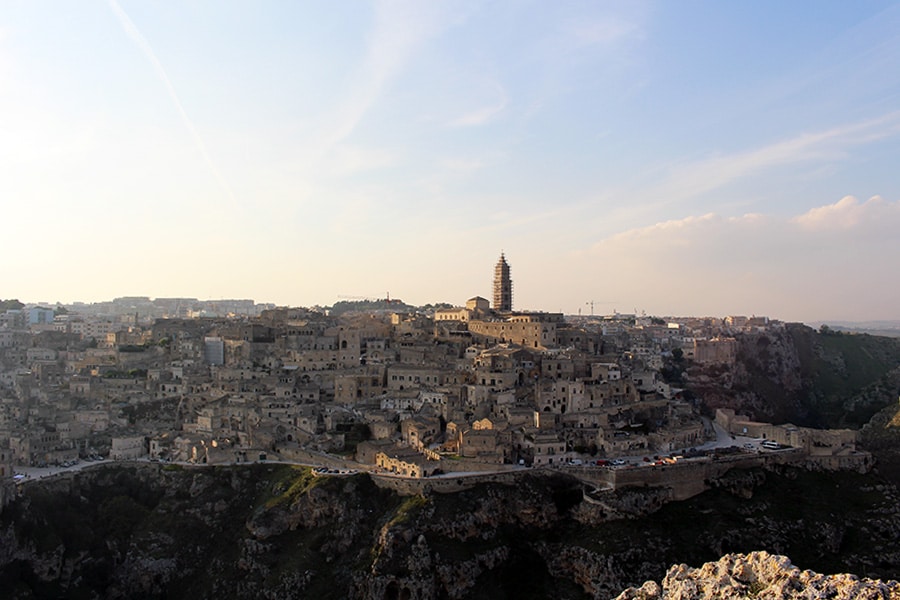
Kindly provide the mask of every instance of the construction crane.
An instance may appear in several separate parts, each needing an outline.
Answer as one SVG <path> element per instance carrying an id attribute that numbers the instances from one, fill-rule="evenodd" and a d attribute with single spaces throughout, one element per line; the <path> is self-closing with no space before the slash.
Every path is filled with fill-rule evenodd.
<path id="1" fill-rule="evenodd" d="M 591 316 L 594 317 L 594 310 L 595 304 L 600 305 L 610 305 L 616 303 L 613 301 L 596 301 L 592 300 L 585 302 L 586 305 L 590 306 L 591 312 Z"/>

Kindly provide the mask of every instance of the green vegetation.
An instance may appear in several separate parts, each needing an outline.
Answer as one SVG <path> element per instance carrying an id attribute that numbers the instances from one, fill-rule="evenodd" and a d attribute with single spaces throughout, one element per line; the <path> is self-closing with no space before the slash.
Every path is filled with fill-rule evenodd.
<path id="1" fill-rule="evenodd" d="M 428 500 L 421 495 L 415 495 L 403 499 L 386 512 L 384 523 L 380 528 L 380 532 L 386 532 L 396 528 L 401 528 L 413 522 L 415 518 L 428 504 Z M 373 568 L 375 564 L 382 563 L 382 568 L 390 567 L 382 562 L 384 548 L 379 542 L 371 546 L 368 553 L 368 561 L 362 566 L 367 570 Z M 392 568 L 398 568 L 394 564 Z"/>
<path id="2" fill-rule="evenodd" d="M 147 369 L 140 369 L 136 368 L 125 371 L 116 369 L 110 369 L 103 372 L 101 377 L 108 379 L 146 379 L 148 373 Z"/>
<path id="3" fill-rule="evenodd" d="M 827 389 L 834 394 L 844 394 L 855 391 L 878 379 L 900 364 L 900 342 L 894 339 L 871 336 L 866 334 L 856 335 L 836 334 L 814 334 L 808 338 L 797 333 L 795 340 L 800 348 L 811 342 L 812 346 L 805 349 L 808 362 L 804 365 L 819 388 Z"/>
<path id="4" fill-rule="evenodd" d="M 860 427 L 890 402 L 896 401 L 898 373 L 900 366 L 900 339 L 866 335 L 851 335 L 835 332 L 815 333 L 811 328 L 792 328 L 791 333 L 801 361 L 801 373 L 808 381 L 804 403 L 810 412 L 814 423 L 831 427 Z"/>
<path id="5" fill-rule="evenodd" d="M 742 406 L 737 407 L 759 420 L 825 428 L 859 428 L 881 409 L 895 401 L 900 384 L 900 338 L 889 338 L 860 334 L 845 334 L 825 328 L 818 332 L 802 324 L 788 324 L 783 331 L 739 335 L 738 367 L 733 387 L 704 389 L 702 385 L 691 384 L 699 397 L 730 398 L 732 407 L 737 400 Z M 673 360 L 662 370 L 666 380 L 677 382 L 679 373 Z M 706 366 L 703 374 L 715 379 L 723 377 L 724 369 Z"/>
<path id="6" fill-rule="evenodd" d="M 117 348 L 120 353 L 136 353 L 143 352 L 147 350 L 147 346 L 143 345 L 125 344 L 120 344 Z"/>
<path id="7" fill-rule="evenodd" d="M 400 300 L 379 299 L 379 300 L 338 301 L 329 310 L 329 316 L 339 316 L 347 313 L 356 312 L 377 312 L 381 311 L 386 312 L 407 312 L 416 308 L 406 304 Z"/>
<path id="8" fill-rule="evenodd" d="M 9 299 L 7 300 L 0 300 L 0 312 L 4 312 L 8 310 L 18 310 L 23 309 L 25 305 L 17 299 Z"/>
<path id="9" fill-rule="evenodd" d="M 402 502 L 396 509 L 387 524 L 390 527 L 401 525 L 408 522 L 420 511 L 428 504 L 428 500 L 421 494 L 405 498 Z"/>
<path id="10" fill-rule="evenodd" d="M 265 509 L 270 509 L 283 504 L 291 505 L 301 495 L 307 492 L 324 480 L 316 476 L 309 467 L 290 467 L 288 472 L 282 474 L 273 487 L 273 496 L 264 502 Z"/>
<path id="11" fill-rule="evenodd" d="M 454 308 L 452 304 L 444 302 L 440 302 L 431 304 L 433 303 L 426 304 L 420 307 L 424 311 L 428 311 L 445 309 L 449 309 Z"/>
<path id="12" fill-rule="evenodd" d="M 900 486 L 900 405 L 894 402 L 875 415 L 862 429 L 860 433 L 860 439 L 864 448 L 873 453 L 876 459 L 876 469 L 878 473 L 896 486 Z"/>

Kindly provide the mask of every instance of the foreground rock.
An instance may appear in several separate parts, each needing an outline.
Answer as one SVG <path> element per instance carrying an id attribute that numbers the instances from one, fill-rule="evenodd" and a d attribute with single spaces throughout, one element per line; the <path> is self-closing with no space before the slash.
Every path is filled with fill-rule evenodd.
<path id="1" fill-rule="evenodd" d="M 704 564 L 701 568 L 695 569 L 683 564 L 671 567 L 660 585 L 650 580 L 638 588 L 629 588 L 620 594 L 616 600 L 685 600 L 719 598 L 723 600 L 753 598 L 772 600 L 802 599 L 807 600 L 820 599 L 845 600 L 858 599 L 900 599 L 900 583 L 893 581 L 884 582 L 879 580 L 861 579 L 849 574 L 824 575 L 795 567 L 787 557 L 774 555 L 764 552 L 753 552 L 749 554 L 729 554 L 717 561 Z"/>

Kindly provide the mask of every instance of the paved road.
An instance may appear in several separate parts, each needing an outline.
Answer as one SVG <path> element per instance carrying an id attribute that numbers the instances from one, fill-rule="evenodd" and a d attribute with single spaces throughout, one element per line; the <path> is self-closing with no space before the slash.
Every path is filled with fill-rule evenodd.
<path id="1" fill-rule="evenodd" d="M 747 452 L 763 452 L 768 451 L 760 447 L 762 440 L 739 435 L 733 436 L 714 421 L 703 418 L 705 422 L 716 433 L 716 439 L 692 446 L 698 451 L 736 446 Z M 688 448 L 681 448 L 667 452 L 655 450 L 635 455 L 612 457 L 605 460 L 623 460 L 625 465 L 617 465 L 621 467 L 634 466 L 652 466 L 654 462 L 648 462 L 644 459 L 659 455 L 676 455 L 683 454 Z M 584 466 L 590 466 L 598 459 L 583 456 Z M 697 457 L 696 460 L 700 460 L 706 457 Z"/>
<path id="2" fill-rule="evenodd" d="M 695 446 L 698 451 L 736 446 L 747 452 L 767 452 L 759 445 L 763 440 L 740 436 L 733 436 L 712 420 L 707 422 L 716 434 L 716 439 Z M 46 478 L 65 473 L 77 471 L 96 465 L 117 462 L 106 459 L 95 461 L 80 460 L 78 464 L 67 467 L 56 466 L 40 467 L 15 466 L 15 474 L 24 475 L 19 481 L 26 481 Z M 529 469 L 526 467 L 505 465 L 503 469 L 468 472 L 449 472 L 433 477 L 462 477 L 483 475 Z M 650 466 L 654 464 L 644 460 L 645 456 L 651 458 L 660 452 L 652 452 L 630 456 L 612 457 L 608 460 L 619 459 L 625 461 L 624 466 Z M 314 468 L 329 465 L 313 464 L 305 462 L 280 460 L 267 460 L 263 463 L 287 464 Z M 379 475 L 398 476 L 367 465 L 357 465 L 353 467 L 358 471 L 370 471 Z M 226 463 L 217 463 L 208 465 L 183 462 L 185 463 L 168 463 L 194 467 L 203 466 L 223 466 L 239 464 L 251 464 L 234 462 Z M 585 467 L 590 467 L 595 460 L 590 457 L 583 457 Z M 151 462 L 148 457 L 124 462 Z M 685 450 L 674 450 L 670 454 L 679 454 Z"/>
<path id="3" fill-rule="evenodd" d="M 92 461 L 81 460 L 76 464 L 69 467 L 55 466 L 41 467 L 15 466 L 13 470 L 15 474 L 24 475 L 26 480 L 41 479 L 69 472 L 79 471 L 92 466 L 102 464 L 107 464 L 114 462 L 107 459 Z"/>

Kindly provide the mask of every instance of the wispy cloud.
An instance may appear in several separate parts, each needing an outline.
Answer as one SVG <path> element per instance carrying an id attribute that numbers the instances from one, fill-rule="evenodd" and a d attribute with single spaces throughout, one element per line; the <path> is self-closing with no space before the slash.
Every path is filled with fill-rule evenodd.
<path id="1" fill-rule="evenodd" d="M 442 28 L 441 15 L 434 4 L 425 2 L 378 2 L 376 6 L 374 27 L 369 39 L 361 68 L 345 101 L 338 109 L 336 120 L 324 141 L 326 149 L 338 144 L 350 136 L 393 79 L 398 75 L 422 45 Z"/>
<path id="2" fill-rule="evenodd" d="M 584 21 L 570 21 L 566 23 L 564 28 L 565 38 L 571 46 L 580 47 L 614 44 L 631 37 L 643 37 L 643 32 L 637 21 L 610 14 L 607 18 Z"/>
<path id="3" fill-rule="evenodd" d="M 451 126 L 460 127 L 478 126 L 486 124 L 494 119 L 504 111 L 508 104 L 508 97 L 503 87 L 498 84 L 494 84 L 493 86 L 496 99 L 491 103 L 469 112 L 455 119 L 451 122 Z"/>
<path id="4" fill-rule="evenodd" d="M 828 162 L 843 159 L 850 148 L 873 142 L 900 134 L 900 111 L 886 114 L 880 117 L 812 133 L 806 133 L 750 151 L 705 159 L 672 167 L 664 181 L 650 192 L 658 198 L 665 197 L 667 203 L 699 195 L 724 186 L 730 183 L 772 168 L 806 162 Z"/>
<path id="5" fill-rule="evenodd" d="M 390 167 L 396 163 L 396 157 L 389 150 L 374 148 L 370 148 L 348 144 L 342 144 L 335 148 L 329 161 L 328 171 L 331 175 L 343 176 L 370 170 Z"/>
<path id="6" fill-rule="evenodd" d="M 455 173 L 461 173 L 477 171 L 485 167 L 490 162 L 484 159 L 468 157 L 465 158 L 459 157 L 445 159 L 440 162 L 441 166 L 446 169 Z"/>
<path id="7" fill-rule="evenodd" d="M 121 8 L 116 0 L 108 0 L 108 4 L 120 22 L 125 32 L 146 57 L 164 86 L 191 138 L 217 182 L 229 199 L 234 203 L 235 197 L 229 185 L 213 161 L 202 139 L 192 121 L 189 117 L 165 69 L 149 43 L 144 37 L 125 11 Z"/>
<path id="8" fill-rule="evenodd" d="M 647 220 L 648 215 L 658 216 L 664 208 L 671 213 L 673 207 L 701 200 L 708 194 L 765 173 L 771 173 L 780 168 L 801 165 L 820 173 L 846 160 L 856 148 L 900 135 L 900 110 L 869 119 L 808 133 L 804 133 L 750 150 L 714 156 L 691 161 L 684 160 L 648 169 L 644 174 L 640 183 L 610 188 L 578 205 L 578 211 L 583 215 L 593 214 L 599 204 L 608 207 L 599 226 L 609 222 L 636 223 Z"/>
<path id="9" fill-rule="evenodd" d="M 626 297 L 647 303 L 660 296 L 666 300 L 653 306 L 653 310 L 725 315 L 732 311 L 770 315 L 777 318 L 806 319 L 832 319 L 856 313 L 893 319 L 900 296 L 900 285 L 886 277 L 886 260 L 900 252 L 900 241 L 894 233 L 900 228 L 900 202 L 874 197 L 864 203 L 848 196 L 834 203 L 817 207 L 793 217 L 752 214 L 729 218 L 713 213 L 661 222 L 612 235 L 594 244 L 589 250 L 572 255 L 573 265 L 582 265 L 588 271 L 601 260 L 605 279 L 616 283 L 616 289 Z M 865 289 L 879 291 L 874 294 L 859 294 Z"/>

